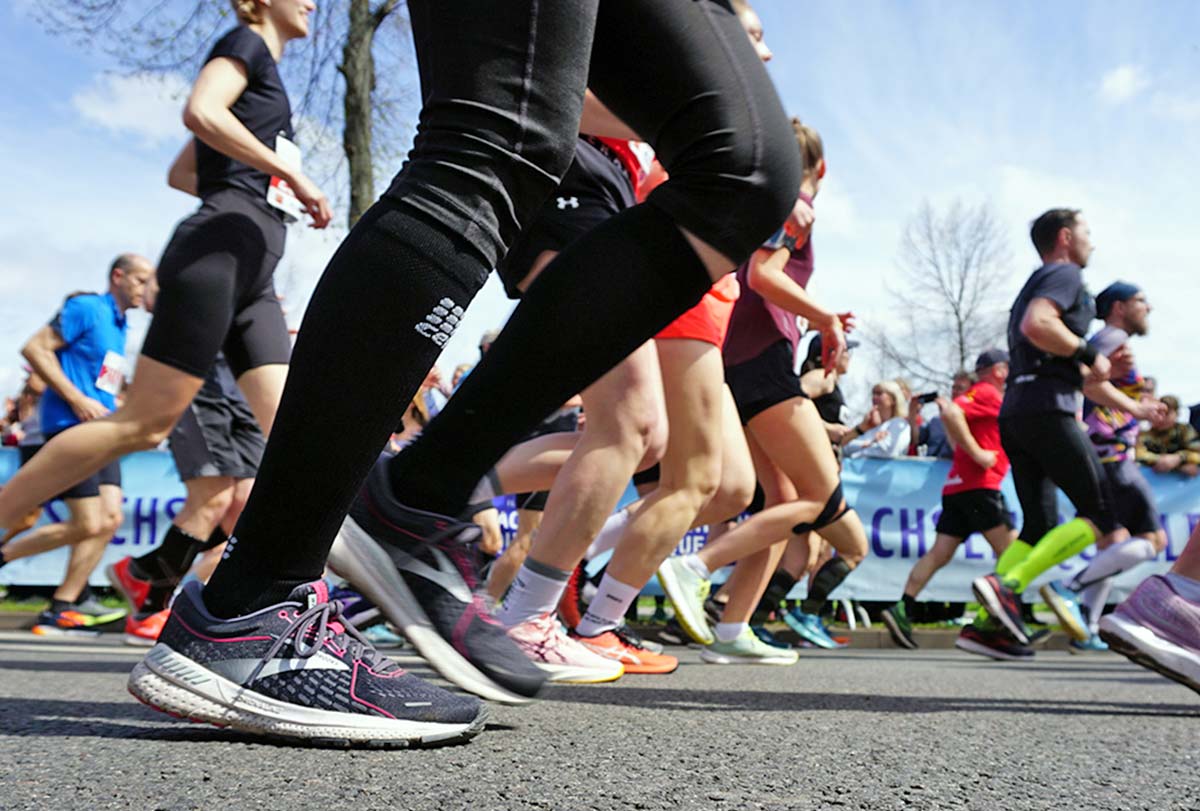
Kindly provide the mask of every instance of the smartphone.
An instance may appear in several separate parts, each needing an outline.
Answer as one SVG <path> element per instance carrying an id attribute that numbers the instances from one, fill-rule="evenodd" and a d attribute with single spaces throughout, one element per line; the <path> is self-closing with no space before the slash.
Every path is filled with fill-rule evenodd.
<path id="1" fill-rule="evenodd" d="M 939 395 L 938 392 L 934 391 L 921 394 L 916 398 L 919 403 L 926 404 L 936 401 Z"/>

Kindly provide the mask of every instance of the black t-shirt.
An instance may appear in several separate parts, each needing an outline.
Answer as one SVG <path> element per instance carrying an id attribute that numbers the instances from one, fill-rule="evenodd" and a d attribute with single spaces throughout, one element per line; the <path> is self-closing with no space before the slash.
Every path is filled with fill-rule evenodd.
<path id="1" fill-rule="evenodd" d="M 1036 347 L 1022 334 L 1020 327 L 1030 302 L 1037 298 L 1047 298 L 1058 305 L 1064 323 L 1073 334 L 1083 337 L 1096 314 L 1094 300 L 1083 284 L 1081 267 L 1070 263 L 1061 263 L 1044 266 L 1033 273 L 1018 296 L 1011 311 L 1008 326 L 1010 372 L 1000 417 L 1047 413 L 1076 413 L 1082 404 L 1082 378 L 1078 361 L 1046 353 Z"/>
<path id="2" fill-rule="evenodd" d="M 813 402 L 822 420 L 827 423 L 845 425 L 845 400 L 840 385 L 836 385 L 830 393 L 815 398 Z"/>
<path id="3" fill-rule="evenodd" d="M 268 148 L 275 149 L 275 137 L 280 134 L 294 141 L 290 104 L 275 61 L 263 39 L 249 27 L 239 26 L 226 34 L 216 43 L 206 59 L 206 64 L 219 57 L 228 57 L 241 62 L 246 68 L 248 85 L 230 109 L 234 116 Z M 269 175 L 221 153 L 197 138 L 195 142 L 199 197 L 204 198 L 222 189 L 238 188 L 249 192 L 264 203 L 270 180 Z"/>

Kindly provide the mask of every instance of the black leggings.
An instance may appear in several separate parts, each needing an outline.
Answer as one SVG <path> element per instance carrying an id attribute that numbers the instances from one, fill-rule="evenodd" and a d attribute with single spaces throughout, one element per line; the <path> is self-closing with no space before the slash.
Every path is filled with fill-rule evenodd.
<path id="1" fill-rule="evenodd" d="M 1106 489 L 1100 462 L 1094 447 L 1073 416 L 1061 412 L 1001 418 L 999 422 L 1002 445 L 1010 461 L 1014 483 L 1023 514 L 1023 525 L 1020 536 L 1026 543 L 1035 544 L 1051 529 L 1059 523 L 1057 490 L 1061 489 L 1075 507 L 1077 516 L 1091 520 L 1103 534 L 1113 531 L 1117 525 Z"/>

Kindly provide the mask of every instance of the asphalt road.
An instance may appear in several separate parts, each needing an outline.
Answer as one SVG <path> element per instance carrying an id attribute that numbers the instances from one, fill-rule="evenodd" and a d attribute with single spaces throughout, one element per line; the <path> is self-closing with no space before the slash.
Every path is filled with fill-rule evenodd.
<path id="1" fill-rule="evenodd" d="M 262 744 L 241 735 L 176 721 L 133 702 L 124 689 L 125 677 L 139 653 L 109 640 L 50 644 L 20 632 L 0 634 L 0 809 L 238 809 L 242 808 L 537 809 L 987 809 L 1200 809 L 1200 696 L 1109 654 L 1085 657 L 1043 652 L 1030 664 L 992 663 L 952 651 L 806 651 L 800 664 L 789 668 L 703 665 L 693 650 L 676 649 L 684 664 L 671 676 L 628 676 L 611 686 L 551 686 L 543 700 L 524 708 L 493 707 L 487 730 L 468 745 L 433 750 L 389 752 L 322 750 Z M 419 660 L 399 655 L 407 667 L 424 673 Z"/>

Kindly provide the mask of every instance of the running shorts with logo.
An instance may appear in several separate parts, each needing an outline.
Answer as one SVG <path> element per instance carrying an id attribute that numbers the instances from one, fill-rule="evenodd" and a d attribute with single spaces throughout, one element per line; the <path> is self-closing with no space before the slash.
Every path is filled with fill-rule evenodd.
<path id="1" fill-rule="evenodd" d="M 110 485 L 120 487 L 122 483 L 120 459 L 109 463 L 92 475 L 57 495 L 54 499 L 78 499 L 95 497 L 99 495 L 101 485 Z M 45 445 L 44 444 L 22 445 L 18 447 L 19 456 L 21 465 L 26 464 Z M 57 433 L 45 436 L 45 442 L 49 442 Z"/>
<path id="2" fill-rule="evenodd" d="M 223 356 L 218 357 L 204 384 L 169 436 L 169 447 L 181 480 L 185 481 L 203 477 L 230 477 L 236 479 L 255 479 L 265 446 L 265 439 Z"/>
<path id="3" fill-rule="evenodd" d="M 777 404 L 798 397 L 806 398 L 794 366 L 794 352 L 791 343 L 785 338 L 773 344 L 754 358 L 725 369 L 725 378 L 733 396 L 741 420 L 744 426 L 754 417 Z"/>
<path id="4" fill-rule="evenodd" d="M 199 210 L 179 223 L 158 264 L 159 292 L 152 321 L 141 354 L 198 378 L 206 378 L 219 352 L 223 352 L 235 377 L 264 365 L 289 363 L 291 344 L 284 315 L 274 287 L 273 274 L 283 252 L 286 234 L 282 216 L 245 190 L 227 187 L 206 197 Z"/>
<path id="5" fill-rule="evenodd" d="M 956 538 L 964 539 L 976 532 L 981 533 L 1002 525 L 1012 529 L 1014 525 L 1011 513 L 1003 495 L 999 490 L 983 489 L 976 489 L 949 494 L 943 494 L 941 512 L 936 524 L 936 532 Z"/>

